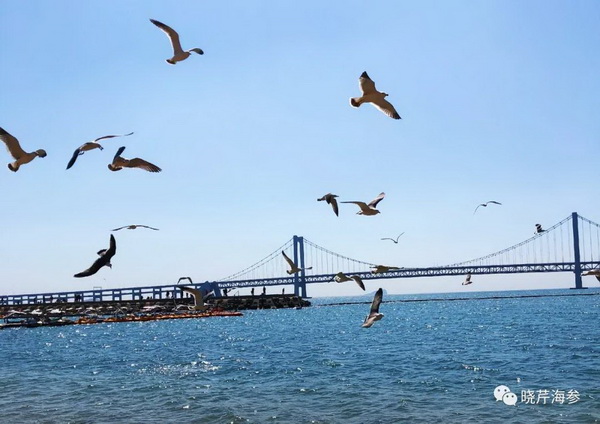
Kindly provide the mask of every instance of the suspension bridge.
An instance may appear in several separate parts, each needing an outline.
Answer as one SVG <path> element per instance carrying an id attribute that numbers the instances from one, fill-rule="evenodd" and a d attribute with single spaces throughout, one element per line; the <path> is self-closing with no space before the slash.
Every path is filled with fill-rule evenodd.
<path id="1" fill-rule="evenodd" d="M 378 264 L 353 259 L 328 250 L 300 236 L 296 236 L 264 258 L 243 270 L 216 281 L 193 284 L 205 293 L 212 292 L 219 298 L 224 290 L 258 287 L 293 285 L 295 295 L 307 298 L 307 284 L 330 283 L 338 272 L 360 276 L 363 280 L 427 277 L 458 275 L 534 273 L 561 272 L 572 272 L 574 276 L 574 289 L 584 289 L 581 274 L 586 271 L 600 269 L 600 225 L 573 212 L 570 216 L 543 231 L 519 243 L 494 253 L 471 260 L 444 266 L 412 268 L 394 268 L 381 273 L 373 270 Z M 36 294 L 0 295 L 0 304 L 9 305 L 53 302 L 58 299 L 65 302 L 78 300 L 105 301 L 137 300 L 146 297 L 161 299 L 182 297 L 183 293 L 177 284 L 109 289 L 98 288 L 90 290 Z M 281 251 L 286 253 L 302 271 L 292 274 L 288 274 L 288 265 L 282 256 Z"/>

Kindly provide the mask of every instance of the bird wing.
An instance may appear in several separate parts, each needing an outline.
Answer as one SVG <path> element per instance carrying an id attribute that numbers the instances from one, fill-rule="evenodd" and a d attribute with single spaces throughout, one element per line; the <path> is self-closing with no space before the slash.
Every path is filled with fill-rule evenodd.
<path id="1" fill-rule="evenodd" d="M 390 240 L 396 242 L 396 240 L 392 238 L 387 238 L 388 237 L 384 238 L 381 238 L 381 240 Z"/>
<path id="2" fill-rule="evenodd" d="M 361 277 L 357 275 L 354 275 L 350 277 L 350 278 L 355 281 L 362 290 L 365 291 L 366 289 Z"/>
<path id="3" fill-rule="evenodd" d="M 122 135 L 109 135 L 100 137 L 94 140 L 94 142 L 96 142 L 100 140 L 117 137 L 120 137 L 129 136 L 135 133 L 131 132 L 130 133 Z"/>
<path id="4" fill-rule="evenodd" d="M 339 216 L 339 211 L 338 204 L 335 198 L 332 197 L 330 203 L 336 216 Z"/>
<path id="5" fill-rule="evenodd" d="M 486 203 L 491 203 L 499 205 L 502 205 L 502 203 L 495 201 L 491 200 L 493 201 L 489 201 Z"/>
<path id="6" fill-rule="evenodd" d="M 7 132 L 2 128 L 0 128 L 0 138 L 5 144 L 8 151 L 13 157 L 14 159 L 18 159 L 26 154 L 26 153 L 21 147 L 18 140 L 13 136 Z"/>
<path id="7" fill-rule="evenodd" d="M 191 284 L 192 283 L 193 285 L 193 282 L 191 278 L 189 277 L 180 277 L 177 283 L 178 285 L 180 281 L 181 283 L 181 280 L 189 280 Z"/>
<path id="8" fill-rule="evenodd" d="M 360 77 L 359 80 L 359 86 L 364 96 L 365 95 L 366 95 L 377 92 L 374 81 L 370 79 L 370 78 L 366 72 L 363 72 Z"/>
<path id="9" fill-rule="evenodd" d="M 131 167 L 140 168 L 150 172 L 161 172 L 161 168 L 151 163 L 140 158 L 134 158 L 130 160 L 126 166 L 127 167 Z"/>
<path id="10" fill-rule="evenodd" d="M 114 237 L 115 236 L 111 234 L 110 237 L 110 243 L 109 247 L 104 254 L 103 257 L 107 257 L 109 261 L 115 254 L 116 252 L 116 241 Z"/>
<path id="11" fill-rule="evenodd" d="M 369 210 L 369 206 L 364 202 L 358 201 L 344 201 L 339 203 L 353 203 L 359 206 L 359 208 L 363 211 L 367 211 Z"/>
<path id="12" fill-rule="evenodd" d="M 379 288 L 377 292 L 375 293 L 374 298 L 372 302 L 370 311 L 369 316 L 379 313 L 379 307 L 382 301 L 383 292 L 383 288 Z"/>
<path id="13" fill-rule="evenodd" d="M 121 146 L 116 153 L 113 159 L 113 162 L 122 154 L 126 147 L 125 146 Z"/>
<path id="14" fill-rule="evenodd" d="M 385 193 L 383 192 L 382 192 L 366 206 L 373 208 L 376 208 L 377 204 L 385 197 Z"/>
<path id="15" fill-rule="evenodd" d="M 286 255 L 284 251 L 282 251 L 282 256 L 283 254 L 284 258 L 289 265 L 292 269 L 296 269 L 297 267 L 295 263 Z"/>
<path id="16" fill-rule="evenodd" d="M 161 22 L 157 21 L 151 18 L 150 21 L 164 32 L 169 38 L 175 55 L 179 54 L 183 52 L 180 42 L 178 33 L 173 29 L 167 25 Z"/>
<path id="17" fill-rule="evenodd" d="M 73 155 L 68 163 L 67 168 L 65 169 L 69 169 L 73 166 L 77 159 L 80 154 L 80 148 L 77 148 L 73 154 Z"/>
<path id="18" fill-rule="evenodd" d="M 155 230 L 160 230 L 157 228 L 152 227 L 145 225 L 138 225 L 138 227 L 141 227 L 150 229 Z"/>
<path id="19" fill-rule="evenodd" d="M 128 227 L 128 225 L 124 226 L 121 227 L 117 228 L 116 228 L 110 231 L 117 231 Z"/>
<path id="20" fill-rule="evenodd" d="M 98 272 L 99 269 L 105 265 L 108 261 L 108 259 L 104 256 L 100 256 L 100 257 L 96 259 L 94 263 L 87 269 L 81 272 L 74 275 L 74 277 L 78 278 L 90 276 Z"/>
<path id="21" fill-rule="evenodd" d="M 335 276 L 334 278 L 336 282 L 340 283 L 341 282 L 350 281 L 350 278 L 346 276 L 343 272 L 338 272 Z"/>
<path id="22" fill-rule="evenodd" d="M 375 107 L 388 116 L 394 119 L 401 119 L 400 115 L 398 114 L 393 105 L 383 98 L 378 98 L 371 101 L 371 102 Z"/>

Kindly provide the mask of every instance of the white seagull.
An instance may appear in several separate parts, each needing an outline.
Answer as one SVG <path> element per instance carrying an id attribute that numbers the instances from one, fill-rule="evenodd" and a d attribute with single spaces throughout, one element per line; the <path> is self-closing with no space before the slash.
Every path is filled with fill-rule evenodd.
<path id="1" fill-rule="evenodd" d="M 350 281 L 355 281 L 360 288 L 364 291 L 365 290 L 365 286 L 360 276 L 356 275 L 349 276 L 349 277 L 342 272 L 338 272 L 334 277 L 334 280 L 338 283 L 340 283 Z"/>
<path id="2" fill-rule="evenodd" d="M 379 307 L 382 301 L 383 291 L 380 287 L 376 293 L 375 292 L 374 298 L 371 305 L 370 313 L 365 319 L 361 327 L 368 328 L 372 326 L 374 322 L 382 319 L 384 315 L 379 312 Z"/>
<path id="3" fill-rule="evenodd" d="M 480 204 L 476 207 L 474 213 L 472 214 L 475 214 L 478 208 L 481 207 L 487 207 L 488 204 L 492 204 L 503 205 L 499 202 L 495 201 L 492 200 L 485 203 Z"/>
<path id="4" fill-rule="evenodd" d="M 194 52 L 200 55 L 204 54 L 203 50 L 199 48 L 193 48 L 189 50 L 184 51 L 181 46 L 178 33 L 173 29 L 167 25 L 154 19 L 150 19 L 150 21 L 164 32 L 169 37 L 173 50 L 173 57 L 169 59 L 166 59 L 166 62 L 173 65 L 188 58 L 192 54 L 189 52 Z"/>
<path id="5" fill-rule="evenodd" d="M 353 203 L 359 206 L 360 210 L 357 214 L 371 216 L 380 213 L 380 211 L 376 209 L 377 204 L 385 197 L 385 192 L 381 192 L 377 197 L 367 204 L 363 202 L 359 201 L 345 201 L 340 203 Z"/>
<path id="6" fill-rule="evenodd" d="M 74 275 L 74 277 L 78 278 L 90 276 L 94 274 L 100 270 L 103 266 L 107 266 L 112 268 L 111 259 L 116 253 L 116 241 L 113 235 L 111 233 L 110 240 L 110 245 L 108 249 L 104 249 L 97 252 L 100 257 L 86 270 Z"/>
<path id="7" fill-rule="evenodd" d="M 138 225 L 132 224 L 134 225 L 128 225 L 113 229 L 113 230 L 110 231 L 118 231 L 122 229 L 128 229 L 132 230 L 138 228 L 147 228 L 149 229 L 158 231 L 159 229 L 145 225 L 141 225 L 137 224 Z"/>
<path id="8" fill-rule="evenodd" d="M 66 169 L 70 169 L 74 164 L 79 156 L 83 154 L 84 152 L 92 150 L 97 148 L 103 151 L 103 147 L 98 143 L 98 141 L 111 138 L 118 137 L 122 137 L 129 136 L 133 134 L 133 132 L 127 134 L 121 135 L 109 135 L 98 138 L 90 142 L 85 143 L 76 149 L 73 155 L 68 164 Z"/>
<path id="9" fill-rule="evenodd" d="M 396 244 L 397 244 L 399 239 L 404 233 L 404 232 L 400 234 L 396 239 L 390 238 L 381 238 L 381 240 L 390 240 L 394 242 Z"/>
<path id="10" fill-rule="evenodd" d="M 349 99 L 351 106 L 358 108 L 362 103 L 372 103 L 375 107 L 388 116 L 394 119 L 402 119 L 394 108 L 392 104 L 384 99 L 389 95 L 387 93 L 376 91 L 374 80 L 371 80 L 367 73 L 363 72 L 359 79 L 359 86 L 362 92 L 362 96 Z"/>
<path id="11" fill-rule="evenodd" d="M 108 165 L 108 168 L 112 171 L 118 171 L 124 168 L 138 168 L 143 169 L 149 172 L 161 172 L 161 168 L 151 163 L 139 158 L 125 159 L 119 155 L 125 150 L 125 146 L 121 146 L 115 155 L 111 164 Z"/>
<path id="12" fill-rule="evenodd" d="M 8 164 L 8 168 L 15 173 L 21 166 L 30 162 L 38 156 L 43 158 L 47 156 L 46 150 L 40 149 L 29 153 L 24 151 L 21 147 L 17 139 L 2 128 L 0 128 L 0 138 L 5 144 L 8 151 L 15 160 L 14 162 Z"/>
<path id="13" fill-rule="evenodd" d="M 471 273 L 468 273 L 466 276 L 465 281 L 461 284 L 463 285 L 467 285 L 472 284 L 471 277 Z"/>
<path id="14" fill-rule="evenodd" d="M 204 300 L 200 290 L 191 287 L 183 286 L 178 287 L 183 291 L 191 294 L 194 299 L 194 303 L 193 310 L 200 311 L 205 311 L 208 307 L 204 304 Z M 189 277 L 181 277 L 180 279 L 189 279 Z"/>
<path id="15" fill-rule="evenodd" d="M 284 258 L 289 265 L 291 269 L 285 271 L 290 275 L 295 274 L 303 270 L 307 270 L 312 269 L 312 265 L 311 267 L 304 268 L 300 268 L 286 255 L 284 251 L 282 251 L 282 254 Z"/>
<path id="16" fill-rule="evenodd" d="M 325 201 L 332 206 L 333 210 L 337 217 L 338 215 L 339 217 L 339 213 L 337 201 L 335 198 L 339 196 L 336 195 L 331 193 L 327 193 L 327 194 L 316 200 L 319 201 Z"/>

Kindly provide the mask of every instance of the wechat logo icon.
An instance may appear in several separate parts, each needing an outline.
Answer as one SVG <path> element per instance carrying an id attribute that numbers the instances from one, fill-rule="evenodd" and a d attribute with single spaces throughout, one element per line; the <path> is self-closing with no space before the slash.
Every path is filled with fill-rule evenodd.
<path id="1" fill-rule="evenodd" d="M 511 392 L 509 388 L 504 385 L 499 385 L 494 390 L 494 396 L 497 401 L 503 401 L 507 405 L 512 406 L 516 406 L 517 400 L 517 395 Z"/>

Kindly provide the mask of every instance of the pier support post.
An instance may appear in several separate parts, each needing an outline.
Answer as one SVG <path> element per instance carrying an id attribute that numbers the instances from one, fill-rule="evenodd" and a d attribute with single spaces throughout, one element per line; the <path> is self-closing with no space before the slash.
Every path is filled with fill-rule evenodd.
<path id="1" fill-rule="evenodd" d="M 579 221 L 577 212 L 572 212 L 573 238 L 574 260 L 575 266 L 574 270 L 575 278 L 575 285 L 574 289 L 583 289 L 581 273 L 580 253 L 579 244 L 579 234 L 578 227 Z"/>

